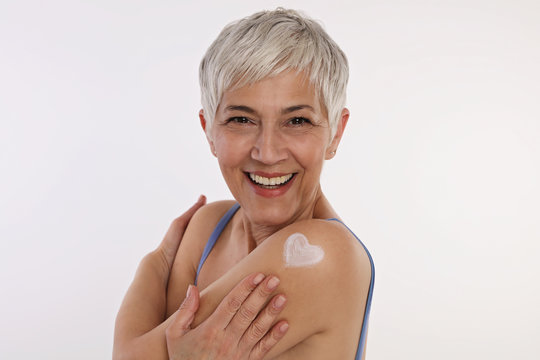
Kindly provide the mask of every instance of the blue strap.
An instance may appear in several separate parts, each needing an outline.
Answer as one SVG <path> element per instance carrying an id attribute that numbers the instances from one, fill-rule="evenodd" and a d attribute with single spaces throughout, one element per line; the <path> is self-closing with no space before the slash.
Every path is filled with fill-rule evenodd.
<path id="1" fill-rule="evenodd" d="M 348 226 L 338 219 L 333 218 L 332 218 L 326 220 L 330 220 L 337 221 L 346 227 L 355 237 L 360 243 L 363 247 L 367 254 L 370 261 L 371 271 L 371 276 L 369 290 L 367 299 L 365 307 L 364 316 L 360 337 L 359 343 L 355 359 L 360 360 L 362 359 L 363 351 L 365 347 L 369 317 L 371 307 L 375 276 L 375 272 L 374 263 L 370 253 L 362 242 L 352 231 Z"/>
<path id="2" fill-rule="evenodd" d="M 210 253 L 220 235 L 232 217 L 240 207 L 239 203 L 235 203 L 225 214 L 220 220 L 211 235 L 205 247 L 197 269 L 196 277 L 195 278 L 194 285 L 197 285 L 197 282 L 200 271 L 206 259 Z"/>

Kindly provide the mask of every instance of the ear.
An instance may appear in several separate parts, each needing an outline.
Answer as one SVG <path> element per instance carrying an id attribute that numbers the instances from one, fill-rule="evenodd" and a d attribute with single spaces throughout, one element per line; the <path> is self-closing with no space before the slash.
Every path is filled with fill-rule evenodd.
<path id="1" fill-rule="evenodd" d="M 204 111 L 202 108 L 199 112 L 200 123 L 208 142 L 209 143 L 212 154 L 217 157 L 217 155 L 214 144 L 209 133 L 210 129 L 207 129 L 207 121 L 204 115 Z"/>
<path id="2" fill-rule="evenodd" d="M 336 132 L 331 142 L 327 148 L 326 155 L 325 159 L 328 160 L 334 157 L 336 153 L 337 149 L 342 137 L 350 115 L 349 109 L 345 108 L 342 111 L 341 116 L 338 122 Z"/>

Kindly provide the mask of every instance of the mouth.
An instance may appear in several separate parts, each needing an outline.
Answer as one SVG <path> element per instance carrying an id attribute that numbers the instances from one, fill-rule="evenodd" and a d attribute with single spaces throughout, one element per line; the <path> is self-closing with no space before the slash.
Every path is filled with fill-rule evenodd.
<path id="1" fill-rule="evenodd" d="M 267 177 L 246 172 L 247 177 L 249 178 L 252 183 L 259 187 L 266 189 L 277 189 L 284 186 L 292 180 L 297 173 L 292 173 L 274 177 Z"/>

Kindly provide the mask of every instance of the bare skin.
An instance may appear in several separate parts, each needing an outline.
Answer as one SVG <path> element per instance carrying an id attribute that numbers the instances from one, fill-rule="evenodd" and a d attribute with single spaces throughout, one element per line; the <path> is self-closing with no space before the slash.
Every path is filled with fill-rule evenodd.
<path id="1" fill-rule="evenodd" d="M 224 297 L 222 302 L 204 322 L 192 327 L 195 314 L 199 309 L 200 298 L 197 288 L 191 285 L 184 300 L 177 311 L 165 320 L 166 289 L 174 259 L 188 223 L 195 212 L 205 203 L 206 199 L 202 195 L 196 204 L 172 223 L 165 237 L 156 250 L 148 254 L 141 262 L 138 270 L 120 308 L 116 321 L 113 354 L 113 359 L 169 359 L 173 360 L 188 359 L 210 359 L 219 358 L 228 359 L 261 360 L 288 330 L 288 323 L 284 321 L 274 322 L 286 304 L 286 297 L 282 294 L 272 297 L 272 293 L 280 282 L 277 277 L 256 273 L 246 276 Z M 254 314 L 246 318 L 245 314 Z"/>
<path id="2" fill-rule="evenodd" d="M 285 320 L 273 325 L 275 318 L 282 310 L 286 302 L 285 295 L 277 295 L 265 306 L 270 295 L 279 283 L 278 279 L 273 276 L 266 277 L 259 272 L 246 277 L 226 296 L 218 307 L 207 320 L 197 326 L 192 328 L 194 317 L 200 302 L 196 286 L 190 286 L 184 301 L 177 312 L 175 318 L 165 331 L 169 360 L 200 359 L 232 359 L 261 360 L 269 351 L 284 335 L 288 329 L 288 324 Z"/>
<path id="3" fill-rule="evenodd" d="M 335 132 L 332 137 L 326 111 L 313 87 L 302 74 L 290 71 L 224 93 L 210 127 L 204 113 L 200 111 L 200 119 L 212 152 L 217 159 L 226 183 L 241 207 L 224 230 L 202 268 L 197 282 L 201 292 L 200 308 L 193 321 L 195 326 L 208 317 L 237 282 L 248 274 L 257 271 L 278 276 L 281 282 L 276 291 L 287 295 L 288 303 L 281 316 L 289 322 L 290 328 L 284 338 L 272 348 L 265 358 L 294 359 L 349 359 L 354 357 L 357 348 L 369 286 L 371 271 L 369 258 L 357 240 L 342 224 L 324 219 L 338 217 L 322 193 L 319 182 L 324 161 L 333 158 L 349 117 L 348 109 L 343 109 Z M 218 221 L 234 202 L 218 202 L 203 207 L 195 214 L 176 257 L 167 292 L 167 311 L 170 315 L 181 303 L 188 285 L 194 282 L 197 266 L 207 240 Z M 293 233 L 302 233 L 312 244 L 321 248 L 325 255 L 323 260 L 309 267 L 286 267 L 283 261 L 284 242 Z"/>
<path id="4" fill-rule="evenodd" d="M 200 113 L 201 124 L 206 133 L 212 153 L 217 157 L 221 171 L 230 190 L 241 206 L 224 230 L 199 274 L 198 286 L 201 291 L 196 313 L 189 321 L 189 327 L 194 332 L 202 326 L 210 330 L 204 332 L 205 344 L 219 343 L 223 328 L 213 317 L 227 302 L 243 320 L 257 318 L 257 307 L 246 307 L 242 310 L 227 300 L 238 284 L 251 274 L 259 272 L 280 279 L 279 286 L 267 294 L 268 298 L 284 293 L 288 303 L 273 323 L 277 326 L 285 320 L 290 326 L 286 334 L 264 355 L 264 359 L 353 359 L 357 349 L 370 282 L 371 268 L 368 255 L 351 232 L 338 222 L 325 220 L 338 217 L 322 193 L 319 181 L 324 161 L 334 156 L 349 117 L 348 109 L 343 109 L 335 134 L 332 138 L 326 113 L 313 88 L 300 73 L 286 72 L 277 76 L 224 93 L 212 126 L 208 127 L 204 112 Z M 166 316 L 183 312 L 188 307 L 182 306 L 188 286 L 194 283 L 198 264 L 205 245 L 218 221 L 235 202 L 223 201 L 204 206 L 196 212 L 190 222 L 176 255 L 167 287 Z M 315 264 L 303 267 L 287 267 L 283 260 L 284 242 L 294 233 L 301 233 L 324 252 L 324 258 Z M 172 318 L 161 324 L 144 325 L 151 329 L 144 340 L 145 348 L 152 348 L 152 359 L 167 359 L 166 329 L 171 328 Z M 162 312 L 163 304 L 155 299 L 154 312 Z M 260 334 L 266 334 L 272 323 L 256 330 Z M 182 330 L 189 330 L 185 322 L 180 321 Z M 191 340 L 186 347 L 200 342 Z"/>
<path id="5" fill-rule="evenodd" d="M 288 333 L 268 354 L 264 359 L 310 359 L 353 358 L 356 352 L 369 283 L 370 270 L 368 258 L 356 239 L 340 224 L 320 219 L 337 217 L 323 196 L 314 208 L 313 219 L 291 224 L 265 240 L 255 249 L 245 254 L 246 247 L 229 245 L 240 240 L 243 227 L 242 208 L 237 212 L 223 233 L 201 271 L 198 284 L 201 291 L 201 305 L 194 319 L 194 326 L 204 320 L 239 279 L 256 269 L 264 273 L 276 274 L 282 280 L 275 293 L 287 294 L 287 306 L 278 319 L 287 319 L 290 325 Z M 309 238 L 311 243 L 321 246 L 327 254 L 320 264 L 306 268 L 285 268 L 282 258 L 283 245 L 289 235 L 300 231 Z M 188 284 L 193 282 L 193 277 L 185 276 L 186 272 L 180 264 L 190 264 L 195 268 L 203 250 L 183 253 L 181 247 L 171 274 L 168 290 L 168 313 L 175 310 L 183 299 Z M 209 222 L 216 222 L 234 202 L 218 202 L 206 206 L 197 213 L 186 232 L 183 245 L 187 248 L 200 242 L 201 233 L 205 233 Z"/>

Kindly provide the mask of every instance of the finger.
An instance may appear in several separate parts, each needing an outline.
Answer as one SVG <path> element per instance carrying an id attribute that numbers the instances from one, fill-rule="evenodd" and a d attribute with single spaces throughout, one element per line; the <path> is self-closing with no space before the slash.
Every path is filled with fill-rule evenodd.
<path id="1" fill-rule="evenodd" d="M 285 306 L 286 302 L 286 297 L 283 295 L 278 295 L 273 298 L 259 314 L 256 319 L 252 321 L 240 340 L 239 344 L 239 348 L 246 350 L 251 350 L 263 337 L 271 329 L 272 325 Z"/>
<path id="2" fill-rule="evenodd" d="M 199 300 L 200 302 L 199 293 L 197 287 L 189 284 L 185 299 L 180 306 L 178 311 L 176 313 L 175 318 L 166 330 L 166 335 L 168 339 L 172 339 L 177 338 L 182 336 L 191 329 L 190 326 L 192 324 L 195 314 L 199 307 Z"/>
<path id="3" fill-rule="evenodd" d="M 256 273 L 248 276 L 238 283 L 225 297 L 218 306 L 214 312 L 209 318 L 216 322 L 217 326 L 219 326 L 223 329 L 225 329 L 241 307 L 244 302 L 252 292 L 265 278 L 264 274 Z M 237 337 L 239 338 L 241 334 Z"/>
<path id="4" fill-rule="evenodd" d="M 236 333 L 238 340 L 250 326 L 259 313 L 264 307 L 272 293 L 276 289 L 279 284 L 279 279 L 274 276 L 269 276 L 266 280 L 259 285 L 242 304 L 228 326 L 227 331 L 235 335 Z M 261 338 L 266 332 L 270 326 L 266 328 L 261 328 L 259 322 L 256 328 L 251 329 L 259 336 L 251 343 L 253 344 Z"/>
<path id="5" fill-rule="evenodd" d="M 288 330 L 289 326 L 288 322 L 284 320 L 277 323 L 254 347 L 250 354 L 249 359 L 252 360 L 258 360 L 263 359 L 270 350 L 284 337 Z"/>
<path id="6" fill-rule="evenodd" d="M 206 203 L 206 197 L 202 194 L 193 206 L 180 216 L 173 220 L 163 240 L 158 248 L 162 252 L 170 268 L 171 268 L 184 232 L 190 220 L 197 210 Z"/>

